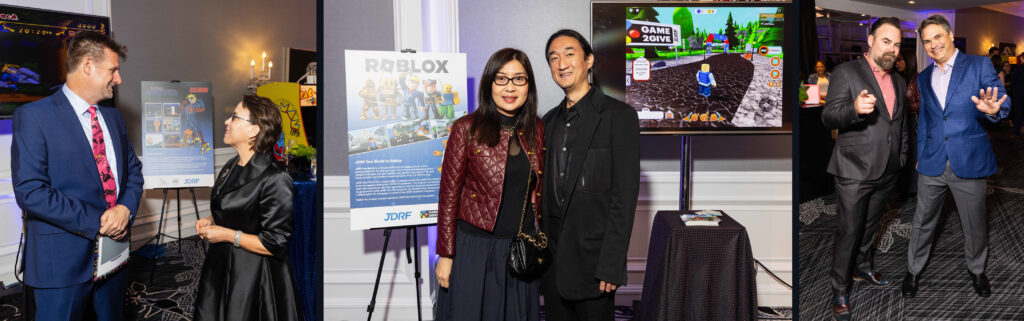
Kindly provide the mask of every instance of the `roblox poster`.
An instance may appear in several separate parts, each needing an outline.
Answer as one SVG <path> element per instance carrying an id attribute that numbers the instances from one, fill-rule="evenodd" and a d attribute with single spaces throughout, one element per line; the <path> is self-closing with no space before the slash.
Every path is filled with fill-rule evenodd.
<path id="1" fill-rule="evenodd" d="M 352 221 L 351 230 L 429 224 L 436 223 L 437 207 L 441 165 L 450 127 L 454 120 L 468 113 L 466 70 L 466 56 L 460 53 L 404 53 L 384 51 L 363 51 L 345 50 L 346 89 L 346 105 L 348 121 L 347 147 L 349 152 L 350 193 Z"/>
<path id="2" fill-rule="evenodd" d="M 189 187 L 212 187 L 214 183 L 213 130 L 213 106 L 212 87 L 210 82 L 190 82 L 145 81 L 141 83 L 143 109 L 142 122 L 142 150 L 143 172 L 146 189 Z"/>
<path id="3" fill-rule="evenodd" d="M 637 110 L 642 128 L 773 127 L 782 127 L 783 8 L 776 7 L 628 7 L 626 13 L 625 62 L 625 101 Z"/>

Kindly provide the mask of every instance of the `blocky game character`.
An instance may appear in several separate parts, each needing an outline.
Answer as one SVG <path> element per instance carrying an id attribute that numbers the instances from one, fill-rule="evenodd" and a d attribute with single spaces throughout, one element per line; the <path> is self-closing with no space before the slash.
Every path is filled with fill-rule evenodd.
<path id="1" fill-rule="evenodd" d="M 188 94 L 182 103 L 185 107 L 183 109 L 184 126 L 182 128 L 183 137 L 185 138 L 184 144 L 189 147 L 199 145 L 201 153 L 205 153 L 211 149 L 210 145 L 205 141 L 203 133 L 198 127 L 195 117 L 195 113 L 204 112 L 205 110 L 205 105 L 202 100 L 198 98 L 195 94 Z"/>
<path id="2" fill-rule="evenodd" d="M 417 110 L 423 108 L 424 104 L 424 96 L 423 92 L 418 90 L 419 84 L 419 78 L 414 75 L 401 74 L 399 77 L 399 81 L 402 87 L 402 92 L 404 99 L 403 103 L 404 109 L 403 120 L 406 120 L 414 118 L 419 118 Z"/>
<path id="3" fill-rule="evenodd" d="M 384 118 L 390 115 L 392 119 L 397 119 L 397 107 L 399 104 L 400 93 L 399 93 L 397 81 L 393 78 L 386 78 L 381 81 L 381 85 L 378 93 L 378 97 L 380 104 L 384 109 Z"/>
<path id="4" fill-rule="evenodd" d="M 717 87 L 717 84 L 712 73 L 710 71 L 710 64 L 701 64 L 701 70 L 697 74 L 698 86 L 699 94 L 705 97 L 709 97 L 711 94 L 711 87 Z"/>
<path id="5" fill-rule="evenodd" d="M 360 90 L 358 94 L 363 100 L 363 104 L 360 119 L 366 120 L 369 111 L 373 111 L 373 119 L 380 119 L 380 110 L 377 101 L 377 92 L 375 84 L 372 79 L 367 79 L 363 89 Z"/>
<path id="6" fill-rule="evenodd" d="M 455 118 L 454 106 L 460 103 L 458 92 L 454 91 L 451 84 L 445 84 L 443 88 L 442 96 L 442 100 L 439 107 L 441 115 L 442 116 L 450 120 Z"/>
<path id="7" fill-rule="evenodd" d="M 425 95 L 424 102 L 425 104 L 423 112 L 424 112 L 423 119 L 427 119 L 429 111 L 433 113 L 435 119 L 440 119 L 441 117 L 438 111 L 438 106 L 443 100 L 441 93 L 437 89 L 437 80 L 429 79 L 431 80 L 424 80 L 423 84 Z"/>

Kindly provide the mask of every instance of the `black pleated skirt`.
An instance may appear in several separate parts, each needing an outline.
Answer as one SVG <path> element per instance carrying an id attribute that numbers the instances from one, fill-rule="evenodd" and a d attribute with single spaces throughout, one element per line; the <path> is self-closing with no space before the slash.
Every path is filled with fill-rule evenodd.
<path id="1" fill-rule="evenodd" d="M 449 288 L 441 288 L 438 293 L 435 320 L 503 320 L 514 321 L 523 320 L 534 321 L 539 320 L 539 280 L 522 281 L 509 273 L 506 262 L 511 238 L 486 237 L 467 233 L 456 227 L 456 252 L 450 277 Z"/>

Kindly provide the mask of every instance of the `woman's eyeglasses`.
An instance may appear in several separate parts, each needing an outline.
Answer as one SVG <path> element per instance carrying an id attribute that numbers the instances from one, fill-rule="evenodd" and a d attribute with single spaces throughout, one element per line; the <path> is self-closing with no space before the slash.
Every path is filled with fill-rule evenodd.
<path id="1" fill-rule="evenodd" d="M 237 115 L 238 114 L 233 114 L 228 118 L 233 121 L 233 120 L 238 119 L 243 120 L 250 123 L 251 124 L 255 124 L 255 123 L 248 119 Z"/>
<path id="2" fill-rule="evenodd" d="M 516 76 L 511 78 L 504 76 L 497 76 L 494 81 L 495 85 L 503 86 L 507 85 L 510 81 L 517 86 L 522 86 L 527 85 L 529 79 L 525 76 Z"/>

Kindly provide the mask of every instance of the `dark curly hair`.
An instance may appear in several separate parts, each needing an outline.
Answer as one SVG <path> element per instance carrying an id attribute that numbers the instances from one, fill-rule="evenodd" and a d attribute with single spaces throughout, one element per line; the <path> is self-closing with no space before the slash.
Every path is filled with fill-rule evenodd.
<path id="1" fill-rule="evenodd" d="M 268 152 L 272 151 L 282 133 L 282 129 L 281 125 L 282 119 L 278 107 L 274 102 L 267 98 L 249 94 L 243 97 L 242 106 L 250 111 L 250 121 L 261 129 L 255 138 L 252 148 L 255 152 L 260 153 Z"/>

